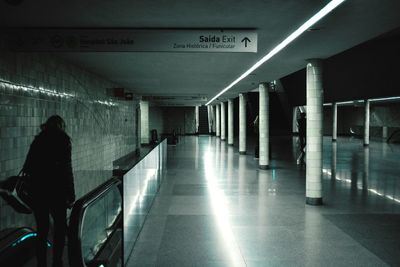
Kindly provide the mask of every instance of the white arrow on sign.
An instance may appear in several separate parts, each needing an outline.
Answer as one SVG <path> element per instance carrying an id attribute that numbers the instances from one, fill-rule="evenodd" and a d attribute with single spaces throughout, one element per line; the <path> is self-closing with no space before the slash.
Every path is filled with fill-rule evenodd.
<path id="1" fill-rule="evenodd" d="M 243 40 L 242 38 L 242 41 L 240 41 L 245 43 L 245 47 L 247 47 L 247 43 L 249 42 L 250 44 L 251 40 L 247 37 L 246 36 Z"/>

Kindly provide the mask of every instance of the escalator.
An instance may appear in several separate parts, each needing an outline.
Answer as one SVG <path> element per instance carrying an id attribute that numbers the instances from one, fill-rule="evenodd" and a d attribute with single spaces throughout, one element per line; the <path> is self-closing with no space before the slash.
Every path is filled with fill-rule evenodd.
<path id="1" fill-rule="evenodd" d="M 122 266 L 122 207 L 121 180 L 116 178 L 112 178 L 84 196 L 75 203 L 71 213 L 68 237 L 69 242 L 68 251 L 70 265 L 76 267 L 93 267 Z"/>
<path id="2" fill-rule="evenodd" d="M 397 130 L 393 131 L 391 135 L 387 138 L 386 142 L 389 143 L 400 143 L 400 130 Z"/>
<path id="3" fill-rule="evenodd" d="M 65 266 L 84 267 L 108 267 L 121 266 L 122 258 L 122 184 L 120 179 L 112 178 L 107 181 L 76 201 L 72 209 L 69 222 L 68 241 L 68 252 L 69 264 Z M 0 266 L 27 267 L 36 266 L 35 253 L 36 238 L 37 234 L 33 229 L 25 227 L 6 229 L 0 231 Z M 49 241 L 48 248 L 52 247 Z"/>
<path id="4" fill-rule="evenodd" d="M 167 140 L 163 139 L 158 145 L 153 147 L 143 155 L 127 170 L 117 178 L 113 177 L 79 199 L 74 204 L 69 219 L 69 226 L 67 239 L 68 249 L 68 263 L 64 262 L 65 266 L 82 267 L 118 267 L 124 265 L 129 257 L 137 237 L 144 223 L 144 219 L 149 211 L 152 202 L 159 188 L 163 176 L 163 172 L 166 168 L 167 146 Z M 35 254 L 36 232 L 29 228 L 15 228 L 0 231 L 0 266 L 27 267 L 36 266 Z M 122 208 L 129 210 L 123 217 Z M 123 232 L 123 227 L 132 230 Z M 125 199 L 124 204 L 122 196 L 125 191 Z M 137 232 L 132 231 L 134 225 Z M 48 243 L 49 249 L 52 244 Z M 139 219 L 140 223 L 136 223 Z"/>
<path id="5" fill-rule="evenodd" d="M 0 231 L 0 266 L 8 266 L 19 267 L 26 266 L 29 261 L 31 261 L 35 254 L 35 241 L 37 233 L 30 228 L 24 227 L 19 228 L 13 228 L 5 229 Z M 47 246 L 51 247 L 50 242 Z"/>
<path id="6" fill-rule="evenodd" d="M 202 106 L 200 107 L 199 108 L 199 124 L 198 133 L 206 135 L 206 134 L 210 134 L 209 129 L 208 113 L 207 108 L 206 106 Z"/>

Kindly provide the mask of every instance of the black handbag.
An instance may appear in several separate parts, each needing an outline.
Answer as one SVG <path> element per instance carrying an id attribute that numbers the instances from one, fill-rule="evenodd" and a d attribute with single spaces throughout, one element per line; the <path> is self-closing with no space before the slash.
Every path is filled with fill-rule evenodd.
<path id="1" fill-rule="evenodd" d="M 20 213 L 28 214 L 32 213 L 33 200 L 30 187 L 30 177 L 21 171 L 17 176 L 13 176 L 9 177 L 0 183 L 0 195 L 6 202 L 8 204 L 16 211 Z"/>

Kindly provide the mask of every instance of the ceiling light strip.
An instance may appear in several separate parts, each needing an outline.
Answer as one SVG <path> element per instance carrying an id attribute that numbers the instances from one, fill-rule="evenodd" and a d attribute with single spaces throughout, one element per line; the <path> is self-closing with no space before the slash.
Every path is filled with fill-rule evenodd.
<path id="1" fill-rule="evenodd" d="M 215 96 L 208 102 L 205 104 L 208 105 L 220 96 L 230 89 L 239 82 L 246 77 L 255 70 L 279 52 L 313 25 L 329 13 L 343 2 L 346 0 L 333 0 L 329 3 L 312 17 L 291 34 L 279 44 L 260 60 L 256 63 L 249 69 L 240 76 L 234 81 Z"/>
<path id="2" fill-rule="evenodd" d="M 370 99 L 370 103 L 372 100 L 372 102 L 381 101 L 389 101 L 400 100 L 400 97 L 387 97 L 383 98 L 378 98 Z"/>
<path id="3" fill-rule="evenodd" d="M 367 99 L 371 102 L 389 101 L 396 101 L 400 100 L 400 96 L 395 96 L 397 97 L 391 97 L 377 98 Z M 337 105 L 349 105 L 354 104 L 354 105 L 363 103 L 366 101 L 364 100 L 350 100 L 352 101 L 348 101 L 336 102 Z M 331 103 L 325 103 L 322 105 L 326 106 L 330 106 L 333 104 Z"/>

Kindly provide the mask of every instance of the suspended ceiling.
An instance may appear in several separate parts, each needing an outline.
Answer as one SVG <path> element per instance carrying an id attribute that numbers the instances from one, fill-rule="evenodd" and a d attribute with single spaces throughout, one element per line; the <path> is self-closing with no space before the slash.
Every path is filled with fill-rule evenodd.
<path id="1" fill-rule="evenodd" d="M 164 105 L 203 104 L 228 85 L 309 18 L 330 1 L 307 0 L 303 1 L 291 0 L 213 1 L 209 0 L 163 1 L 90 0 L 82 1 L 22 1 L 20 5 L 12 6 L 2 0 L 0 4 L 0 23 L 1 27 L 24 28 L 85 28 L 186 29 L 254 29 L 258 34 L 258 53 L 182 53 L 160 52 L 90 52 L 56 53 L 56 54 L 90 71 L 105 77 L 136 93 L 161 100 Z M 253 90 L 259 82 L 275 80 L 303 68 L 307 58 L 326 58 L 336 54 L 400 26 L 400 0 L 347 0 L 314 27 L 320 30 L 308 31 L 221 97 L 220 100 L 237 96 L 238 93 Z"/>

